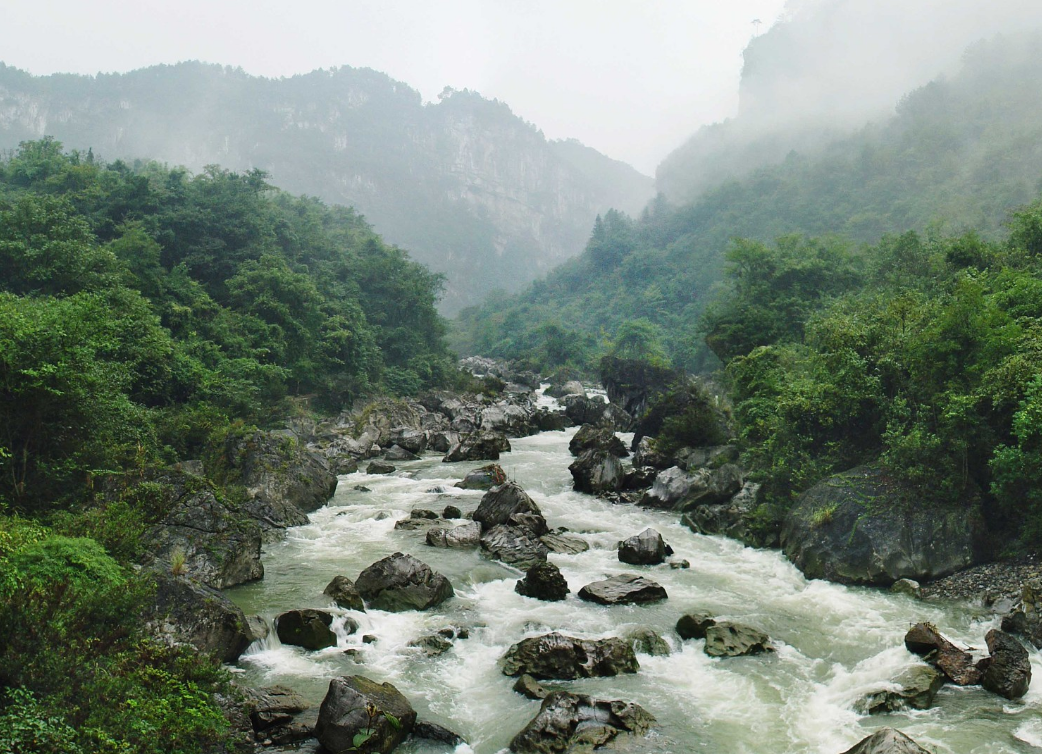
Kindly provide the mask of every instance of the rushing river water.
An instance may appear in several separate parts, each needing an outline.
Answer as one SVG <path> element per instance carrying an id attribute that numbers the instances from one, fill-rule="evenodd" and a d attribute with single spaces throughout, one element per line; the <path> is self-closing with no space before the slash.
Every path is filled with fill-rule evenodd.
<path id="1" fill-rule="evenodd" d="M 944 687 L 931 710 L 872 716 L 857 715 L 853 703 L 918 661 L 902 647 L 908 625 L 928 619 L 955 641 L 982 648 L 984 635 L 997 621 L 968 609 L 921 602 L 880 591 L 806 580 L 779 552 L 751 549 L 725 538 L 696 535 L 678 523 L 677 515 L 612 504 L 572 491 L 567 444 L 575 429 L 515 440 L 499 463 L 535 499 L 552 528 L 564 526 L 591 546 L 579 555 L 550 554 L 573 590 L 564 603 L 541 602 L 514 593 L 519 571 L 482 558 L 476 550 L 448 550 L 426 546 L 423 531 L 396 531 L 393 524 L 416 507 L 441 511 L 448 503 L 472 512 L 484 493 L 454 489 L 451 485 L 481 463 L 442 464 L 440 455 L 400 464 L 395 476 L 342 475 L 335 498 L 283 541 L 266 547 L 264 580 L 228 593 L 245 611 L 271 618 L 288 609 L 314 607 L 357 619 L 361 630 L 347 637 L 338 621 L 339 646 L 316 652 L 281 645 L 274 636 L 251 647 L 238 664 L 251 684 L 290 686 L 317 706 L 334 676 L 360 674 L 396 685 L 422 717 L 460 732 L 476 754 L 498 753 L 537 712 L 540 705 L 510 690 L 514 680 L 501 674 L 498 661 L 512 643 L 553 630 L 590 638 L 618 635 L 645 625 L 661 633 L 674 650 L 668 658 L 639 655 L 640 671 L 635 675 L 543 684 L 641 704 L 658 719 L 657 732 L 635 749 L 648 752 L 711 752 L 715 754 L 840 753 L 878 727 L 895 726 L 938 754 L 990 754 L 1042 751 L 1042 658 L 1032 651 L 1034 684 L 1022 701 L 1009 702 L 979 688 Z M 369 564 L 395 551 L 412 554 L 452 580 L 457 596 L 432 611 L 407 613 L 349 612 L 332 606 L 322 589 L 338 573 L 353 579 Z M 702 641 L 681 642 L 672 629 L 680 614 L 700 609 L 765 630 L 778 650 L 770 655 L 716 659 L 704 655 Z M 608 575 L 629 572 L 645 574 L 665 586 L 670 599 L 657 605 L 603 607 L 577 599 L 579 587 Z M 650 526 L 658 530 L 691 569 L 628 566 L 617 561 L 616 542 Z M 408 643 L 449 625 L 467 626 L 471 634 L 442 656 L 429 658 Z M 404 752 L 444 752 L 447 747 L 415 742 L 405 745 Z M 378 643 L 362 644 L 362 634 L 376 634 Z M 428 492 L 440 484 L 447 493 Z"/>

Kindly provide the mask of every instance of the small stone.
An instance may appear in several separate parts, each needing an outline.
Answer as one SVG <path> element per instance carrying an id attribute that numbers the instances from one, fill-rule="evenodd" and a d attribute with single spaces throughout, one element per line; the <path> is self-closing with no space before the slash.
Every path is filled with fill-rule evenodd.
<path id="1" fill-rule="evenodd" d="M 690 562 L 685 559 L 674 559 L 669 562 L 670 568 L 675 570 L 684 569 L 690 569 Z"/>
<path id="2" fill-rule="evenodd" d="M 682 639 L 701 639 L 705 638 L 707 629 L 716 624 L 716 620 L 706 612 L 699 612 L 683 615 L 678 621 L 675 629 Z"/>
<path id="3" fill-rule="evenodd" d="M 356 491 L 368 493 L 373 491 L 371 489 L 362 485 L 355 485 L 352 489 Z"/>
<path id="4" fill-rule="evenodd" d="M 443 511 L 442 517 L 446 519 L 461 519 L 463 516 L 461 509 L 453 505 L 447 505 Z"/>
<path id="5" fill-rule="evenodd" d="M 362 640 L 363 644 L 375 644 L 378 640 L 378 636 L 371 634 L 363 635 Z"/>

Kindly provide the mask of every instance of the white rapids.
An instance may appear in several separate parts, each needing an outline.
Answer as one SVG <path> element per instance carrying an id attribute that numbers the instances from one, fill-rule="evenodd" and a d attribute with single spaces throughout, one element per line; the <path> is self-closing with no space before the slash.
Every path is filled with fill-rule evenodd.
<path id="1" fill-rule="evenodd" d="M 282 684 L 294 688 L 317 706 L 334 676 L 360 674 L 396 685 L 424 718 L 453 729 L 470 743 L 459 750 L 490 754 L 501 751 L 537 712 L 539 705 L 510 690 L 515 680 L 502 675 L 498 662 L 511 643 L 552 630 L 591 638 L 618 635 L 642 625 L 662 633 L 674 651 L 668 658 L 639 655 L 640 671 L 635 675 L 543 684 L 641 704 L 659 720 L 656 732 L 634 750 L 739 754 L 839 754 L 880 726 L 895 726 L 938 754 L 998 754 L 1042 751 L 1042 657 L 1031 652 L 1035 683 L 1024 699 L 1012 703 L 978 688 L 944 687 L 931 710 L 872 716 L 858 715 L 853 706 L 863 694 L 884 688 L 892 677 L 919 661 L 904 649 L 902 638 L 911 623 L 929 619 L 955 641 L 980 648 L 995 619 L 964 608 L 922 602 L 881 591 L 806 580 L 779 552 L 752 549 L 725 538 L 697 535 L 678 523 L 678 515 L 607 503 L 572 491 L 567 444 L 575 429 L 510 440 L 514 450 L 501 458 L 501 466 L 536 500 L 552 528 L 564 527 L 591 546 L 582 555 L 551 555 L 573 590 L 566 602 L 546 603 L 515 594 L 519 571 L 485 559 L 473 550 L 448 550 L 426 546 L 423 531 L 396 531 L 393 524 L 416 507 L 441 511 L 449 503 L 471 512 L 484 493 L 458 490 L 451 485 L 481 463 L 442 464 L 440 456 L 399 464 L 395 476 L 344 475 L 330 503 L 264 551 L 266 578 L 228 593 L 246 612 L 270 619 L 287 609 L 315 607 L 337 614 L 338 647 L 312 652 L 281 645 L 274 636 L 251 647 L 238 664 L 247 680 L 256 685 Z M 396 550 L 412 554 L 452 580 L 457 597 L 424 613 L 348 612 L 333 606 L 322 590 L 339 573 L 355 579 L 363 568 Z M 697 609 L 766 630 L 778 651 L 765 656 L 714 659 L 703 654 L 701 641 L 682 642 L 672 629 L 681 614 Z M 602 607 L 576 598 L 580 587 L 608 575 L 628 572 L 645 574 L 665 586 L 670 599 L 657 605 Z M 617 561 L 616 543 L 650 526 L 658 530 L 691 569 L 628 566 Z M 414 639 L 450 625 L 467 626 L 471 634 L 442 656 L 429 658 L 407 644 Z M 446 747 L 414 741 L 403 748 L 406 753 L 446 751 Z M 350 614 L 362 627 L 353 635 L 344 634 L 342 617 Z M 378 636 L 376 644 L 362 644 L 364 633 Z"/>

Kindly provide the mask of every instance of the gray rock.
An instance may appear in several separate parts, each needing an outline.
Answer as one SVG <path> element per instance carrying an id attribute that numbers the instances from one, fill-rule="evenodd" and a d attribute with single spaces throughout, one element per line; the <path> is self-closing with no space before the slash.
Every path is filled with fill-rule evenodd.
<path id="1" fill-rule="evenodd" d="M 502 467 L 497 464 L 493 463 L 471 471 L 459 482 L 455 486 L 462 489 L 478 489 L 489 490 L 493 487 L 506 483 L 507 477 Z"/>
<path id="2" fill-rule="evenodd" d="M 546 390 L 545 394 L 551 397 L 558 398 L 562 398 L 569 395 L 578 395 L 586 397 L 587 393 L 581 382 L 575 380 L 571 380 L 559 385 L 553 385 Z"/>
<path id="3" fill-rule="evenodd" d="M 617 491 L 622 488 L 625 473 L 619 458 L 608 451 L 597 449 L 592 449 L 583 452 L 569 467 L 573 480 L 573 487 L 576 491 L 594 494 Z"/>
<path id="4" fill-rule="evenodd" d="M 903 578 L 894 582 L 890 588 L 891 593 L 902 594 L 918 599 L 922 599 L 922 590 L 920 584 L 916 581 L 911 579 Z"/>
<path id="5" fill-rule="evenodd" d="M 684 640 L 693 639 L 701 639 L 705 638 L 707 630 L 712 626 L 716 624 L 716 620 L 710 614 L 703 612 L 697 612 L 683 615 L 678 621 L 676 625 L 676 630 L 679 636 Z"/>
<path id="6" fill-rule="evenodd" d="M 374 443 L 384 447 L 390 446 L 394 438 L 401 439 L 403 430 L 407 428 L 417 430 L 421 429 L 424 408 L 416 404 L 411 404 L 405 401 L 386 398 L 371 401 L 362 411 L 359 423 L 361 427 L 356 437 L 361 440 L 366 437 L 370 444 Z"/>
<path id="7" fill-rule="evenodd" d="M 712 469 L 721 467 L 726 464 L 733 464 L 739 459 L 739 453 L 737 447 L 732 445 L 722 445 L 720 446 L 708 446 L 696 448 L 685 447 L 676 452 L 675 459 L 676 465 L 691 473 L 704 468 Z"/>
<path id="8" fill-rule="evenodd" d="M 450 447 L 443 459 L 444 462 L 474 461 L 487 460 L 495 461 L 499 459 L 500 454 L 511 450 L 510 443 L 504 435 L 498 432 L 485 431 L 481 432 L 473 432 L 462 435 L 458 441 Z"/>
<path id="9" fill-rule="evenodd" d="M 635 604 L 642 604 L 656 602 L 667 599 L 666 589 L 652 580 L 639 576 L 626 574 L 610 577 L 602 581 L 594 582 L 583 587 L 578 594 L 580 599 L 604 605 Z"/>
<path id="10" fill-rule="evenodd" d="M 631 469 L 626 470 L 622 484 L 622 489 L 628 491 L 642 491 L 650 489 L 653 485 L 658 474 L 658 470 L 648 467 L 636 467 Z"/>
<path id="11" fill-rule="evenodd" d="M 438 528 L 429 530 L 426 535 L 426 545 L 444 548 L 458 548 L 475 547 L 479 545 L 481 537 L 481 525 L 472 521 L 452 528 Z"/>
<path id="12" fill-rule="evenodd" d="M 699 506 L 716 505 L 726 502 L 741 490 L 743 482 L 741 472 L 736 466 L 728 464 L 716 469 L 700 469 L 692 473 L 688 473 L 678 467 L 673 467 L 659 473 L 650 491 L 641 497 L 639 504 L 644 507 L 666 510 L 688 511 Z"/>
<path id="13" fill-rule="evenodd" d="M 612 747 L 616 739 L 645 735 L 656 722 L 654 717 L 639 705 L 618 701 L 595 700 L 588 696 L 558 690 L 545 698 L 538 714 L 511 742 L 510 750 L 516 754 L 556 754 L 560 752 L 580 752 Z"/>
<path id="14" fill-rule="evenodd" d="M 633 463 L 635 467 L 649 467 L 655 469 L 666 469 L 674 465 L 671 458 L 657 451 L 653 439 L 649 437 L 642 437 L 634 449 L 634 454 Z"/>
<path id="15" fill-rule="evenodd" d="M 515 591 L 521 595 L 547 601 L 559 601 L 564 600 L 570 591 L 567 582 L 556 565 L 549 562 L 540 562 L 533 565 L 528 569 L 524 578 L 516 582 Z"/>
<path id="16" fill-rule="evenodd" d="M 337 645 L 337 638 L 335 634 L 330 628 L 332 621 L 332 615 L 327 612 L 312 609 L 286 611 L 278 616 L 275 621 L 276 632 L 282 643 L 301 647 L 311 650 L 316 650 Z"/>
<path id="17" fill-rule="evenodd" d="M 525 527 L 505 525 L 501 524 L 493 527 L 481 537 L 480 544 L 482 551 L 489 557 L 520 569 L 526 570 L 537 563 L 546 560 L 549 550 L 540 540 L 533 535 L 531 529 Z"/>
<path id="18" fill-rule="evenodd" d="M 696 484 L 696 480 L 678 467 L 674 466 L 659 472 L 650 490 L 642 496 L 639 503 L 642 506 L 662 510 L 673 510 L 678 509 Z"/>
<path id="19" fill-rule="evenodd" d="M 452 642 L 447 638 L 438 634 L 428 634 L 410 642 L 408 646 L 421 649 L 426 656 L 430 657 L 439 656 L 449 651 L 452 647 Z"/>
<path id="20" fill-rule="evenodd" d="M 540 700 L 548 696 L 550 692 L 531 676 L 527 674 L 522 674 L 511 688 L 516 692 L 532 700 Z"/>
<path id="21" fill-rule="evenodd" d="M 463 518 L 462 510 L 458 507 L 453 505 L 447 505 L 442 512 L 442 518 L 447 519 L 459 519 Z"/>
<path id="22" fill-rule="evenodd" d="M 639 665 L 632 647 L 627 641 L 615 637 L 595 640 L 574 638 L 555 632 L 541 636 L 525 639 L 510 647 L 503 659 L 503 674 L 510 676 L 527 674 L 540 679 L 572 680 L 577 678 L 606 677 L 638 672 Z"/>
<path id="23" fill-rule="evenodd" d="M 323 593 L 333 599 L 334 603 L 341 608 L 365 612 L 364 603 L 353 582 L 345 576 L 338 574 L 325 588 Z"/>
<path id="24" fill-rule="evenodd" d="M 1003 631 L 1019 635 L 1030 641 L 1037 649 L 1042 649 L 1042 579 L 1029 579 L 1022 583 L 1020 599 L 1007 615 L 1002 618 L 1001 627 Z"/>
<path id="25" fill-rule="evenodd" d="M 256 688 L 241 685 L 240 689 L 245 697 L 253 729 L 258 732 L 267 732 L 290 723 L 296 715 L 307 710 L 310 706 L 300 695 L 288 688 L 279 686 Z"/>
<path id="26" fill-rule="evenodd" d="M 372 460 L 366 468 L 366 473 L 372 475 L 388 475 L 393 473 L 396 471 L 396 467 L 392 464 L 385 461 L 377 460 Z"/>
<path id="27" fill-rule="evenodd" d="M 1027 651 L 1014 636 L 992 628 L 986 635 L 986 642 L 991 656 L 981 661 L 977 666 L 983 670 L 981 684 L 985 689 L 1011 700 L 1022 697 L 1028 690 L 1031 679 L 1031 666 Z"/>
<path id="28" fill-rule="evenodd" d="M 923 657 L 932 665 L 941 671 L 952 682 L 959 686 L 974 685 L 980 683 L 982 673 L 969 653 L 959 648 L 940 634 L 934 625 L 926 622 L 916 624 L 907 632 L 904 641 L 906 648 L 912 653 Z"/>
<path id="29" fill-rule="evenodd" d="M 705 654 L 715 657 L 728 657 L 757 654 L 770 651 L 769 638 L 765 633 L 744 625 L 727 621 L 715 622 L 705 630 Z"/>
<path id="30" fill-rule="evenodd" d="M 417 508 L 410 511 L 410 518 L 415 519 L 435 520 L 439 518 L 438 514 L 433 510 Z"/>
<path id="31" fill-rule="evenodd" d="M 671 653 L 669 645 L 658 633 L 651 629 L 646 627 L 640 627 L 627 632 L 625 639 L 629 641 L 635 652 L 647 654 L 654 656 L 667 656 Z"/>
<path id="32" fill-rule="evenodd" d="M 618 559 L 622 562 L 634 565 L 657 565 L 664 562 L 667 554 L 667 547 L 660 533 L 649 528 L 642 532 L 619 543 L 618 552 Z"/>
<path id="33" fill-rule="evenodd" d="M 856 703 L 855 707 L 861 714 L 884 714 L 908 708 L 923 710 L 931 707 L 937 693 L 946 681 L 945 676 L 939 671 L 927 665 L 917 665 L 898 676 L 893 682 L 896 688 L 883 690 L 866 695 Z"/>
<path id="34" fill-rule="evenodd" d="M 910 738 L 900 731 L 889 727 L 877 731 L 841 754 L 931 754 L 928 750 L 921 747 Z"/>
<path id="35" fill-rule="evenodd" d="M 588 551 L 590 548 L 588 543 L 581 539 L 557 533 L 549 533 L 540 537 L 540 541 L 548 548 L 550 552 L 562 554 L 577 554 Z"/>
<path id="36" fill-rule="evenodd" d="M 786 517 L 781 534 L 781 542 L 786 555 L 808 577 L 853 584 L 888 585 L 901 578 L 924 580 L 937 578 L 972 565 L 974 553 L 974 516 L 966 506 L 923 506 L 917 494 L 896 485 L 879 470 L 871 467 L 860 467 L 821 482 L 802 494 Z"/>
<path id="37" fill-rule="evenodd" d="M 590 424 L 584 424 L 569 442 L 569 450 L 572 455 L 577 457 L 588 450 L 602 450 L 619 458 L 627 457 L 629 453 L 622 442 L 611 429 L 598 427 Z"/>
<path id="38" fill-rule="evenodd" d="M 391 430 L 389 436 L 388 441 L 392 446 L 396 446 L 411 454 L 417 454 L 421 453 L 426 449 L 428 440 L 426 432 L 416 428 L 410 427 L 398 427 Z M 424 424 L 421 418 L 421 426 Z"/>
<path id="39" fill-rule="evenodd" d="M 482 530 L 486 532 L 496 526 L 506 524 L 528 528 L 535 537 L 548 533 L 548 528 L 539 508 L 529 495 L 516 483 L 508 482 L 491 489 L 483 496 L 478 508 L 474 511 L 473 520 L 481 524 Z"/>
<path id="40" fill-rule="evenodd" d="M 413 461 L 420 460 L 420 456 L 397 445 L 394 445 L 384 453 L 384 460 L 390 462 Z"/>
<path id="41" fill-rule="evenodd" d="M 395 612 L 410 610 L 427 610 L 440 604 L 454 595 L 453 587 L 446 577 L 433 571 L 430 567 L 411 556 L 397 552 L 369 566 L 361 573 L 355 583 L 356 588 L 370 608 Z"/>
<path id="42" fill-rule="evenodd" d="M 442 453 L 446 453 L 460 441 L 459 433 L 454 431 L 431 431 L 428 448 L 431 450 Z"/>
<path id="43" fill-rule="evenodd" d="M 426 721 L 418 721 L 413 728 L 412 735 L 414 739 L 418 738 L 445 744 L 452 747 L 456 747 L 467 742 L 460 735 L 442 726 Z"/>
<path id="44" fill-rule="evenodd" d="M 270 628 L 266 619 L 259 615 L 251 615 L 246 617 L 249 633 L 252 634 L 252 642 L 259 641 L 266 639 L 270 634 Z"/>
<path id="45" fill-rule="evenodd" d="M 396 522 L 394 526 L 395 530 L 412 531 L 424 531 L 439 527 L 443 524 L 438 518 L 431 519 L 427 518 L 411 518 L 401 519 Z"/>
<path id="46" fill-rule="evenodd" d="M 578 425 L 588 424 L 599 425 L 604 418 L 607 407 L 606 401 L 600 396 L 588 397 L 584 395 L 568 395 L 561 400 L 565 408 L 565 414 L 569 420 Z"/>
<path id="47" fill-rule="evenodd" d="M 417 715 L 405 697 L 390 683 L 379 684 L 362 676 L 333 678 L 320 708 L 316 730 L 316 736 L 323 747 L 334 754 L 353 751 L 388 754 L 410 734 L 416 722 Z M 369 735 L 363 742 L 356 742 L 358 734 Z M 367 710 L 376 710 L 371 717 Z M 392 717 L 398 724 L 391 722 Z"/>

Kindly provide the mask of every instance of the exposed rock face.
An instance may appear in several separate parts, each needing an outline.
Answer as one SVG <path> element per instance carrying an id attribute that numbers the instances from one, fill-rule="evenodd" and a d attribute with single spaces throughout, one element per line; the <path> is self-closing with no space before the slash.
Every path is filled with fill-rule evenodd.
<path id="1" fill-rule="evenodd" d="M 464 489 L 481 489 L 488 490 L 495 486 L 504 484 L 507 480 L 504 470 L 497 464 L 493 463 L 474 470 L 468 473 L 464 479 L 456 484 L 456 487 Z"/>
<path id="2" fill-rule="evenodd" d="M 364 603 L 361 596 L 350 579 L 342 575 L 337 575 L 326 587 L 322 593 L 332 598 L 339 607 L 350 610 L 365 611 Z"/>
<path id="3" fill-rule="evenodd" d="M 785 554 L 810 578 L 822 578 L 843 583 L 888 585 L 901 578 L 930 580 L 969 566 L 974 562 L 974 516 L 963 507 L 920 506 L 914 494 L 895 485 L 880 470 L 870 467 L 860 467 L 827 479 L 802 494 L 784 522 L 781 539 Z"/>
<path id="4" fill-rule="evenodd" d="M 545 698 L 538 714 L 511 742 L 510 749 L 516 754 L 557 754 L 561 752 L 586 751 L 607 746 L 622 736 L 644 736 L 655 723 L 655 718 L 639 705 L 618 701 L 595 700 L 588 696 L 558 690 Z"/>
<path id="5" fill-rule="evenodd" d="M 412 427 L 396 427 L 390 431 L 389 438 L 392 447 L 397 446 L 406 451 L 413 454 L 418 454 L 423 452 L 427 447 L 428 440 L 426 432 Z"/>
<path id="6" fill-rule="evenodd" d="M 662 471 L 657 475 L 650 491 L 644 494 L 640 501 L 640 505 L 661 510 L 674 510 L 679 508 L 686 499 L 696 480 L 678 467 L 675 466 Z"/>
<path id="7" fill-rule="evenodd" d="M 611 402 L 618 405 L 632 416 L 641 416 L 646 410 L 652 397 L 665 391 L 680 376 L 677 372 L 668 368 L 658 367 L 641 360 L 607 357 L 601 360 L 601 380 Z"/>
<path id="8" fill-rule="evenodd" d="M 652 438 L 644 436 L 636 445 L 634 449 L 634 456 L 633 460 L 634 466 L 641 467 L 647 466 L 657 469 L 667 469 L 673 465 L 672 460 L 670 457 L 656 450 Z"/>
<path id="9" fill-rule="evenodd" d="M 279 745 L 289 744 L 314 736 L 314 727 L 295 718 L 298 714 L 307 710 L 309 706 L 303 698 L 291 690 L 281 686 L 258 688 L 239 686 L 240 690 L 246 698 L 246 705 L 253 730 L 261 737 Z"/>
<path id="10" fill-rule="evenodd" d="M 440 604 L 454 595 L 453 589 L 447 578 L 411 556 L 397 552 L 369 566 L 361 573 L 355 583 L 356 588 L 370 608 L 395 612 L 410 610 L 425 610 Z"/>
<path id="11" fill-rule="evenodd" d="M 539 562 L 529 568 L 524 578 L 516 582 L 515 590 L 518 594 L 546 601 L 559 601 L 564 600 L 570 591 L 567 582 L 556 565 L 549 562 Z"/>
<path id="12" fill-rule="evenodd" d="M 390 683 L 379 684 L 362 676 L 333 678 L 319 711 L 316 736 L 324 748 L 332 754 L 343 754 L 349 751 L 388 754 L 410 734 L 416 722 L 417 715 L 405 697 Z M 356 735 L 368 733 L 368 737 L 363 742 L 356 742 Z M 392 724 L 386 715 L 394 716 L 399 725 Z M 375 714 L 371 718 L 367 710 L 374 710 Z"/>
<path id="13" fill-rule="evenodd" d="M 678 467 L 673 467 L 659 473 L 650 491 L 641 497 L 640 506 L 666 510 L 690 510 L 698 506 L 717 505 L 727 502 L 742 489 L 743 481 L 741 471 L 734 465 L 726 464 L 718 469 L 700 469 L 691 474 Z"/>
<path id="14" fill-rule="evenodd" d="M 992 628 L 986 635 L 986 642 L 991 656 L 977 665 L 984 671 L 980 683 L 985 689 L 1011 700 L 1022 697 L 1027 691 L 1031 680 L 1031 668 L 1027 650 L 1013 636 Z"/>
<path id="15" fill-rule="evenodd" d="M 642 532 L 619 543 L 618 558 L 622 562 L 634 565 L 657 565 L 664 562 L 667 554 L 667 547 L 660 533 L 649 528 Z"/>
<path id="16" fill-rule="evenodd" d="M 635 673 L 640 668 L 630 643 L 622 639 L 612 638 L 593 640 L 573 638 L 555 632 L 541 636 L 525 639 L 509 648 L 503 660 L 503 674 L 510 676 L 527 674 L 540 679 L 570 680 L 578 678 L 617 676 L 621 673 Z"/>
<path id="17" fill-rule="evenodd" d="M 775 547 L 778 543 L 778 534 L 774 527 L 767 529 L 757 524 L 755 513 L 760 504 L 760 485 L 756 483 L 746 482 L 738 493 L 725 502 L 710 504 L 695 504 L 682 517 L 681 521 L 696 533 L 711 535 L 718 534 L 732 538 L 754 547 Z"/>
<path id="18" fill-rule="evenodd" d="M 584 586 L 578 593 L 580 599 L 604 605 L 633 604 L 641 604 L 661 601 L 667 599 L 667 594 L 664 588 L 655 582 L 640 576 L 630 575 L 619 575 Z"/>
<path id="19" fill-rule="evenodd" d="M 426 544 L 434 547 L 451 548 L 458 548 L 475 547 L 479 545 L 481 536 L 481 527 L 479 523 L 472 521 L 452 528 L 438 528 L 429 530 L 426 535 Z"/>
<path id="20" fill-rule="evenodd" d="M 255 638 L 243 612 L 220 592 L 185 576 L 175 576 L 166 571 L 151 571 L 157 585 L 155 601 L 147 620 L 156 635 L 172 643 L 188 643 L 204 654 L 211 654 L 222 662 L 235 662 Z"/>
<path id="21" fill-rule="evenodd" d="M 608 451 L 597 449 L 592 449 L 583 452 L 569 467 L 573 480 L 573 486 L 576 491 L 594 494 L 621 490 L 625 474 L 622 465 L 617 456 Z"/>
<path id="22" fill-rule="evenodd" d="M 602 397 L 598 396 L 591 398 L 584 395 L 568 395 L 562 401 L 565 407 L 565 414 L 569 420 L 578 425 L 590 424 L 595 425 L 601 425 L 608 404 Z"/>
<path id="23" fill-rule="evenodd" d="M 443 461 L 448 462 L 492 460 L 498 460 L 501 453 L 510 451 L 510 444 L 505 436 L 497 432 L 482 432 L 466 434 L 460 437 L 459 441 L 452 446 L 446 454 Z"/>
<path id="24" fill-rule="evenodd" d="M 706 654 L 715 657 L 750 655 L 770 651 L 769 638 L 765 633 L 744 625 L 727 621 L 715 622 L 705 630 L 705 646 L 704 650 Z"/>
<path id="25" fill-rule="evenodd" d="M 525 570 L 538 563 L 546 560 L 549 550 L 533 533 L 531 529 L 523 526 L 513 526 L 501 524 L 492 528 L 481 537 L 480 544 L 482 551 L 489 557 L 520 569 Z"/>
<path id="26" fill-rule="evenodd" d="M 169 570 L 173 561 L 183 559 L 184 574 L 217 590 L 261 578 L 264 572 L 260 559 L 262 536 L 260 526 L 219 497 L 213 485 L 203 478 L 180 472 L 171 472 L 156 479 L 163 492 L 167 513 L 162 522 L 151 530 L 148 536 L 153 548 L 148 561 L 159 570 Z"/>
<path id="27" fill-rule="evenodd" d="M 293 610 L 280 614 L 276 619 L 276 631 L 282 643 L 301 647 L 311 650 L 316 650 L 337 645 L 337 638 L 334 632 L 330 629 L 332 622 L 332 615 L 327 612 L 312 609 Z"/>
<path id="28" fill-rule="evenodd" d="M 509 482 L 493 488 L 484 495 L 473 515 L 473 520 L 481 524 L 482 530 L 486 532 L 499 525 L 519 526 L 530 529 L 536 538 L 548 532 L 548 527 L 538 506 L 526 492 L 516 483 Z"/>
<path id="29" fill-rule="evenodd" d="M 929 623 L 917 623 L 907 633 L 904 640 L 906 648 L 912 653 L 923 657 L 942 672 L 951 682 L 962 686 L 979 684 L 981 677 L 981 671 L 974 663 L 972 656 L 967 652 L 958 648 L 938 632 L 935 626 Z"/>
<path id="30" fill-rule="evenodd" d="M 927 665 L 919 665 L 906 671 L 893 680 L 898 688 L 891 690 L 883 690 L 866 695 L 855 705 L 858 711 L 867 714 L 884 714 L 908 708 L 923 710 L 931 707 L 937 693 L 946 681 L 946 677 L 939 671 Z"/>
<path id="31" fill-rule="evenodd" d="M 679 636 L 683 639 L 700 639 L 705 638 L 707 630 L 712 626 L 716 624 L 716 620 L 710 615 L 704 612 L 699 612 L 684 615 L 677 621 L 676 630 Z"/>
<path id="32" fill-rule="evenodd" d="M 1003 617 L 1001 625 L 1002 630 L 1020 635 L 1029 641 L 1037 648 L 1042 649 L 1042 579 L 1030 579 L 1021 584 L 1021 595 L 1020 600 L 1009 613 Z"/>
<path id="33" fill-rule="evenodd" d="M 889 727 L 878 730 L 871 735 L 861 740 L 858 744 L 841 754 L 931 754 L 928 750 L 921 747 L 910 738 L 900 731 Z"/>
<path id="34" fill-rule="evenodd" d="M 607 428 L 600 428 L 590 424 L 584 424 L 569 442 L 569 450 L 572 455 L 577 457 L 587 450 L 601 449 L 619 458 L 627 457 L 629 453 L 625 446 L 612 430 Z"/>

